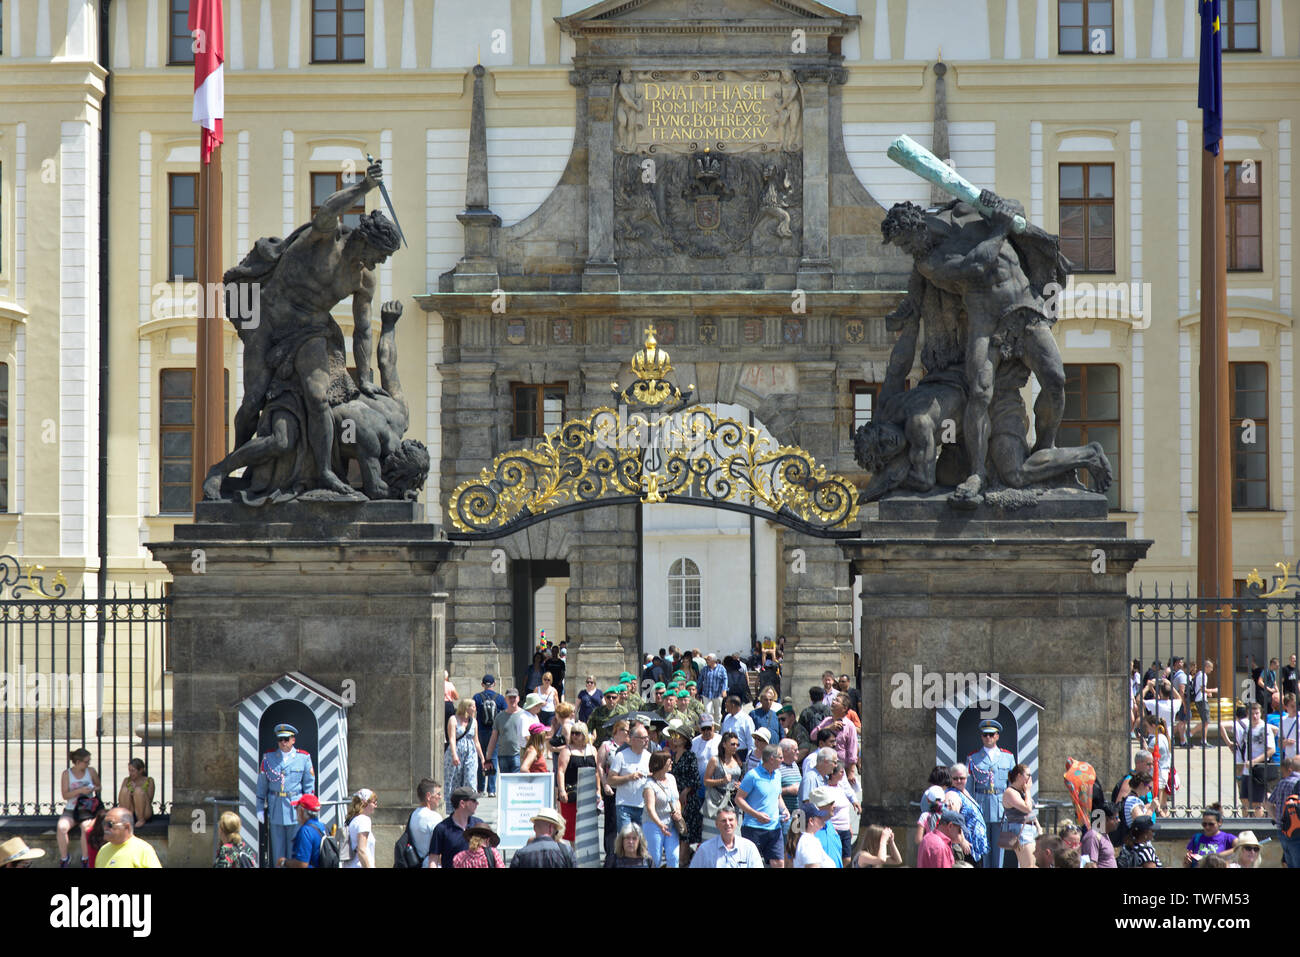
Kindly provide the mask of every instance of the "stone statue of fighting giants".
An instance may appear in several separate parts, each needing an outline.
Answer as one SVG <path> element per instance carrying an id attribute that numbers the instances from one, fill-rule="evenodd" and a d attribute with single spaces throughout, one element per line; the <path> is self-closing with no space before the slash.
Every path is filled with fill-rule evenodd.
<path id="1" fill-rule="evenodd" d="M 911 203 L 894 204 L 881 224 L 883 239 L 911 255 L 914 266 L 905 299 L 886 321 L 899 335 L 892 351 L 874 419 L 855 433 L 855 450 L 859 463 L 874 474 L 861 499 L 868 502 L 897 489 L 926 492 L 940 485 L 956 485 L 949 499 L 955 507 L 974 507 L 993 486 L 1021 489 L 1071 481 L 1078 468 L 1086 468 L 1095 491 L 1108 489 L 1112 470 L 1099 444 L 1057 449 L 1055 439 L 1064 407 L 1065 370 L 1051 330 L 1057 310 L 1047 297 L 1065 285 L 1071 266 L 1059 252 L 1059 238 L 1025 222 L 1022 207 L 987 190 L 977 192 L 922 149 L 900 137 L 889 155 L 952 192 L 968 196 L 928 212 Z M 1032 372 L 1041 388 L 1034 406 L 1035 445 L 1027 444 L 1028 419 L 1020 392 Z M 905 389 L 906 377 L 918 354 L 925 374 L 913 389 Z M 905 160 L 894 153 L 900 143 L 907 147 Z"/>
<path id="2" fill-rule="evenodd" d="M 371 309 L 376 285 L 375 268 L 399 248 L 400 232 L 379 210 L 362 216 L 356 228 L 342 225 L 339 217 L 383 181 L 380 165 L 372 163 L 363 178 L 328 197 L 311 220 L 284 238 L 260 238 L 238 266 L 226 271 L 227 315 L 236 326 L 244 349 L 244 395 L 235 417 L 235 449 L 206 476 L 203 493 L 209 500 L 237 496 L 251 505 L 297 497 L 345 500 L 415 498 L 430 468 L 427 452 L 421 442 L 401 439 L 408 424 L 408 410 L 397 375 L 395 327 L 402 313 L 401 302 L 383 303 L 378 348 L 379 386 L 374 385 L 371 369 Z M 354 377 L 348 372 L 343 333 L 329 311 L 347 296 L 352 296 Z M 239 295 L 238 284 L 257 284 L 259 311 L 255 324 L 236 314 L 237 305 L 252 298 Z M 348 459 L 358 460 L 364 493 L 344 482 Z M 242 477 L 230 475 L 243 467 Z"/>

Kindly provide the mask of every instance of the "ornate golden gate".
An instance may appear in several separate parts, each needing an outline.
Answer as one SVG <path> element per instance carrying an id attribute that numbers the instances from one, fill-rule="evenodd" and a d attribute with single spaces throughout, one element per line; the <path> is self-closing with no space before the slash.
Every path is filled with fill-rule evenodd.
<path id="1" fill-rule="evenodd" d="M 705 405 L 688 405 L 694 386 L 683 392 L 670 379 L 673 370 L 667 353 L 658 347 L 653 326 L 631 364 L 635 379 L 624 390 L 611 383 L 620 408 L 600 407 L 584 419 L 572 419 L 542 438 L 535 447 L 503 451 L 478 477 L 458 485 L 449 499 L 450 539 L 475 540 L 497 538 L 565 513 L 606 505 L 665 502 L 727 509 L 754 514 L 811 535 L 832 538 L 853 536 L 858 510 L 858 489 L 848 477 L 829 473 L 803 448 L 779 444 L 764 430 L 718 414 Z"/>

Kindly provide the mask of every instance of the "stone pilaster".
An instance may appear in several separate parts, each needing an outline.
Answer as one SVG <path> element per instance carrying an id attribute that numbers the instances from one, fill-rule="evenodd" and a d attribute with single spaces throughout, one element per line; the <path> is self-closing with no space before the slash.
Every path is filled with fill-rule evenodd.
<path id="1" fill-rule="evenodd" d="M 582 278 L 582 291 L 617 291 L 620 287 L 618 268 L 614 258 L 613 131 L 613 98 L 618 72 L 612 69 L 583 69 L 571 73 L 571 83 L 585 90 L 587 124 L 588 220 L 588 258 Z"/>
<path id="2" fill-rule="evenodd" d="M 802 256 L 798 266 L 797 283 L 800 289 L 828 289 L 833 287 L 833 271 L 830 256 L 830 232 L 829 211 L 830 195 L 829 162 L 830 83 L 834 81 L 836 71 L 826 67 L 796 69 L 795 74 L 800 83 L 802 102 L 803 150 L 803 203 Z"/>
<path id="3" fill-rule="evenodd" d="M 880 520 L 863 525 L 869 537 L 838 543 L 862 576 L 863 803 L 896 811 L 906 808 L 937 756 L 935 708 L 893 697 L 898 677 L 915 671 L 949 674 L 989 673 L 1042 701 L 1037 757 L 1039 794 L 1045 799 L 1065 799 L 1061 774 L 1067 754 L 1090 761 L 1107 782 L 1127 768 L 1127 576 L 1152 542 L 1127 538 L 1124 523 L 1107 521 L 1103 497 L 1062 489 L 1042 496 L 1038 505 L 1008 514 L 984 505 L 974 512 L 954 512 L 942 495 L 900 497 L 880 503 Z"/>
<path id="4" fill-rule="evenodd" d="M 791 696 L 796 713 L 808 705 L 808 688 L 820 684 L 823 671 L 832 670 L 836 675 L 854 672 L 852 625 L 853 602 L 850 566 L 836 542 L 785 530 L 782 537 L 783 583 L 782 592 L 782 632 L 786 638 L 782 694 Z"/>
<path id="5" fill-rule="evenodd" d="M 414 786 L 423 776 L 440 776 L 442 746 L 442 620 L 446 596 L 437 583 L 437 572 L 457 551 L 433 525 L 423 523 L 422 507 L 414 503 L 295 502 L 256 509 L 224 503 L 200 503 L 195 525 L 177 525 L 176 540 L 147 546 L 173 577 L 171 636 L 174 664 L 174 803 L 168 841 L 168 866 L 211 866 L 211 835 L 190 830 L 194 811 L 209 812 L 205 797 L 237 795 L 240 777 L 257 771 L 240 765 L 237 703 L 289 672 L 299 672 L 355 701 L 349 708 L 346 777 L 350 787 L 371 786 L 395 808 L 413 801 Z M 377 847 L 389 848 L 404 824 L 380 813 Z"/>
<path id="6" fill-rule="evenodd" d="M 569 556 L 570 578 L 567 607 L 568 673 L 572 675 L 594 674 L 600 682 L 608 683 L 624 670 L 636 671 L 637 570 L 636 555 L 636 506 L 608 506 L 581 512 Z"/>

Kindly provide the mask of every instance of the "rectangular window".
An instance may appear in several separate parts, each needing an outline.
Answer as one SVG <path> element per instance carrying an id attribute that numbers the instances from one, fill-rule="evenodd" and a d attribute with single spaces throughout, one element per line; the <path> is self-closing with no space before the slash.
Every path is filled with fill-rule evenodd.
<path id="1" fill-rule="evenodd" d="M 197 191 L 198 173 L 170 173 L 168 177 L 169 233 L 168 281 L 178 276 L 182 279 L 191 280 L 196 279 L 196 244 L 198 221 Z"/>
<path id="2" fill-rule="evenodd" d="M 189 0 L 169 0 L 169 65 L 194 65 L 193 38 L 188 25 Z"/>
<path id="3" fill-rule="evenodd" d="M 1261 362 L 1234 362 L 1230 364 L 1232 456 L 1232 509 L 1237 510 L 1267 510 L 1269 506 L 1268 407 L 1268 364 Z"/>
<path id="4" fill-rule="evenodd" d="M 564 409 L 564 400 L 567 389 L 564 384 L 544 385 L 512 384 L 513 396 L 512 439 L 521 439 L 539 437 L 560 427 L 563 423 Z"/>
<path id="5" fill-rule="evenodd" d="M 1121 468 L 1120 391 L 1120 372 L 1118 364 L 1066 364 L 1065 408 L 1056 443 L 1058 447 L 1077 446 L 1093 442 L 1100 444 L 1112 468 L 1112 482 L 1106 494 L 1111 510 L 1120 509 Z M 1090 481 L 1085 468 L 1079 473 L 1080 480 Z"/>
<path id="6" fill-rule="evenodd" d="M 351 184 L 344 183 L 344 174 L 340 172 L 312 172 L 311 177 L 312 199 L 311 214 L 313 218 L 327 199 L 334 193 Z M 340 219 L 342 224 L 351 228 L 356 228 L 365 212 L 364 198 L 358 197 L 358 202 L 344 212 Z"/>
<path id="7" fill-rule="evenodd" d="M 160 377 L 159 452 L 159 514 L 189 513 L 193 510 L 192 485 L 192 458 L 196 418 L 194 369 L 163 369 Z M 229 448 L 229 372 L 224 372 L 225 406 L 223 418 L 225 425 L 225 445 Z"/>
<path id="8" fill-rule="evenodd" d="M 312 28 L 313 32 L 313 62 L 364 62 L 365 22 L 365 0 L 313 0 Z"/>
<path id="9" fill-rule="evenodd" d="M 1060 54 L 1113 54 L 1113 0 L 1058 0 L 1058 49 Z"/>
<path id="10" fill-rule="evenodd" d="M 1262 271 L 1262 202 L 1260 184 L 1262 169 L 1260 162 L 1224 162 L 1225 183 L 1227 267 L 1228 271 Z"/>
<path id="11" fill-rule="evenodd" d="M 689 558 L 682 558 L 673 562 L 669 569 L 668 584 L 669 609 L 668 623 L 669 628 L 700 628 L 702 623 L 701 604 L 701 579 L 698 565 Z"/>
<path id="12" fill-rule="evenodd" d="M 1059 185 L 1059 227 L 1062 252 L 1079 272 L 1115 272 L 1114 211 L 1114 164 L 1060 164 L 1058 173 Z"/>
<path id="13" fill-rule="evenodd" d="M 1221 7 L 1221 22 L 1222 48 L 1224 52 L 1259 52 L 1259 0 L 1223 0 Z"/>
<path id="14" fill-rule="evenodd" d="M 870 422 L 878 402 L 879 393 L 881 386 L 877 383 L 870 383 L 860 380 L 850 380 L 850 392 L 852 399 L 853 421 L 852 430 L 855 434 L 860 427 Z"/>

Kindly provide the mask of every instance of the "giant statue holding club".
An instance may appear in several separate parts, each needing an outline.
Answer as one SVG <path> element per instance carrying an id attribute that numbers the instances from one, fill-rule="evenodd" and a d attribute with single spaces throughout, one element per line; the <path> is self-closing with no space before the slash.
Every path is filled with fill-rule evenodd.
<path id="1" fill-rule="evenodd" d="M 948 499 L 955 508 L 974 508 L 988 497 L 1005 505 L 1027 504 L 1039 488 L 1074 484 L 1077 470 L 1085 467 L 1094 491 L 1106 491 L 1112 470 L 1098 443 L 1060 449 L 1055 442 L 1065 402 L 1065 370 L 1051 330 L 1057 312 L 1055 299 L 1072 268 L 1059 251 L 1059 238 L 1027 222 L 1018 204 L 977 188 L 908 137 L 902 135 L 888 148 L 890 158 L 957 197 L 938 209 L 925 210 L 911 203 L 894 204 L 881 224 L 883 239 L 913 257 L 913 268 L 906 297 L 886 321 L 899 334 L 890 357 L 875 417 L 855 433 L 857 461 L 874 475 L 861 497 L 868 502 L 898 489 L 927 493 L 940 486 L 955 486 Z M 1020 393 L 1032 372 L 1041 388 L 1034 406 L 1034 445 L 1028 445 L 1028 417 Z M 924 375 L 913 389 L 904 388 L 918 351 Z"/>

